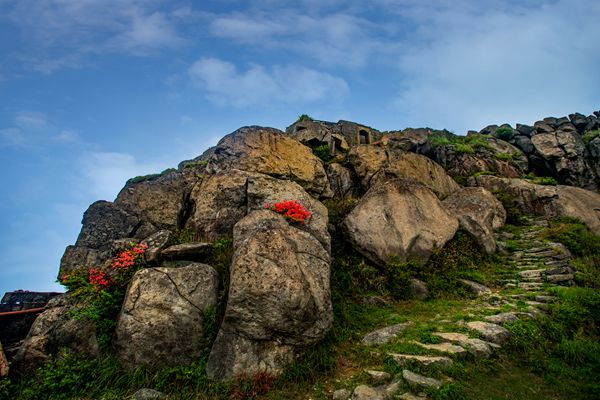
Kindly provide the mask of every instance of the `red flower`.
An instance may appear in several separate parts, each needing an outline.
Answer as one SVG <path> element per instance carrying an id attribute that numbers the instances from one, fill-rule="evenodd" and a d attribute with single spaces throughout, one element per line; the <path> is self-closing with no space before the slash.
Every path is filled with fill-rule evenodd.
<path id="1" fill-rule="evenodd" d="M 101 270 L 97 268 L 91 268 L 89 271 L 89 280 L 92 285 L 97 288 L 95 289 L 99 291 L 111 285 L 113 281 L 106 272 Z"/>
<path id="2" fill-rule="evenodd" d="M 292 222 L 303 224 L 311 217 L 312 213 L 308 211 L 305 207 L 296 200 L 289 200 L 277 203 L 274 203 L 272 206 L 267 203 L 266 208 L 270 209 L 280 214 L 282 214 L 285 219 Z"/>

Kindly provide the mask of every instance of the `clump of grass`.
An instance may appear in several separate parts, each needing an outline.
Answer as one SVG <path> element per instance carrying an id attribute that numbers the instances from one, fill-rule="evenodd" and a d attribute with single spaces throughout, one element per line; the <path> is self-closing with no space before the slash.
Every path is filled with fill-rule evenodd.
<path id="1" fill-rule="evenodd" d="M 487 135 L 479 135 L 479 134 L 467 136 L 458 136 L 443 132 L 441 133 L 432 134 L 429 139 L 429 143 L 434 147 L 453 146 L 456 152 L 464 154 L 474 154 L 479 149 L 492 149 L 491 144 L 486 140 L 490 137 Z"/>
<path id="2" fill-rule="evenodd" d="M 295 123 L 299 122 L 308 121 L 313 121 L 313 118 L 306 114 L 300 114 L 298 118 Z"/>
<path id="3" fill-rule="evenodd" d="M 327 207 L 328 211 L 329 221 L 331 224 L 336 225 L 340 223 L 354 208 L 359 200 L 353 197 L 348 197 L 342 198 L 337 197 L 333 198 L 324 200 L 323 204 Z"/>
<path id="4" fill-rule="evenodd" d="M 177 171 L 175 168 L 168 168 L 159 173 L 155 174 L 150 174 L 142 176 L 137 176 L 133 178 L 130 178 L 126 183 L 126 185 L 138 183 L 142 182 L 155 180 L 162 176 L 172 172 Z"/>
<path id="5" fill-rule="evenodd" d="M 511 139 L 513 131 L 512 128 L 506 127 L 499 127 L 495 132 L 495 137 L 502 140 L 507 141 Z"/>
<path id="6" fill-rule="evenodd" d="M 456 152 L 462 154 L 475 154 L 475 150 L 470 144 L 464 143 L 456 143 L 454 146 Z"/>
<path id="7" fill-rule="evenodd" d="M 484 171 L 478 171 L 474 172 L 471 176 L 477 178 L 475 177 L 487 175 L 493 176 L 497 176 L 499 175 L 498 172 L 486 170 L 482 170 Z"/>
<path id="8" fill-rule="evenodd" d="M 584 134 L 582 138 L 585 143 L 587 144 L 591 142 L 593 140 L 599 137 L 600 137 L 600 129 L 596 129 L 598 130 L 589 131 Z"/>
<path id="9" fill-rule="evenodd" d="M 540 185 L 547 185 L 554 186 L 558 185 L 558 181 L 555 178 L 551 177 L 539 177 L 534 174 L 534 173 L 530 173 L 525 176 L 525 179 L 529 179 L 532 183 Z"/>
<path id="10" fill-rule="evenodd" d="M 521 226 L 527 224 L 527 219 L 524 212 L 520 209 L 514 197 L 508 193 L 504 192 L 494 192 L 494 194 L 498 200 L 502 203 L 507 215 L 506 223 L 510 225 Z"/>
<path id="11" fill-rule="evenodd" d="M 322 160 L 326 162 L 328 162 L 332 161 L 335 157 L 336 156 L 331 155 L 331 150 L 328 144 L 322 144 L 312 149 L 313 153 Z"/>
<path id="12" fill-rule="evenodd" d="M 207 166 L 208 162 L 209 161 L 203 160 L 197 160 L 199 161 L 195 161 L 189 162 L 184 164 L 183 168 L 189 169 L 196 168 L 203 168 Z"/>

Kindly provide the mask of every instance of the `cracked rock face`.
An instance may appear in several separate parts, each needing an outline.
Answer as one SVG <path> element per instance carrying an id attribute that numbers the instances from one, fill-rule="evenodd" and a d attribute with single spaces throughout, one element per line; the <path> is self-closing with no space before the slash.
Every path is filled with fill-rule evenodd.
<path id="1" fill-rule="evenodd" d="M 314 155 L 309 147 L 305 146 L 296 140 L 275 129 L 255 126 L 241 128 L 223 138 L 217 145 L 207 167 L 208 173 L 216 173 L 227 170 L 235 169 L 266 174 L 276 178 L 293 180 L 314 196 L 330 197 L 332 195 L 328 180 L 320 159 Z"/>
<path id="2" fill-rule="evenodd" d="M 298 352 L 322 339 L 330 328 L 333 320 L 330 292 L 330 261 L 328 252 L 313 235 L 290 225 L 280 215 L 268 210 L 253 211 L 234 227 L 234 254 L 231 267 L 229 296 L 224 319 L 208 360 L 207 373 L 210 378 L 227 379 L 244 374 L 251 375 L 260 371 L 276 374 L 294 359 Z"/>
<path id="3" fill-rule="evenodd" d="M 195 263 L 179 268 L 149 268 L 138 271 L 132 279 L 120 314 L 118 318 L 114 341 L 114 346 L 117 357 L 126 367 L 132 369 L 141 365 L 156 365 L 165 366 L 188 365 L 203 352 L 202 346 L 206 313 L 217 306 L 217 294 L 219 281 L 217 272 L 210 265 Z"/>

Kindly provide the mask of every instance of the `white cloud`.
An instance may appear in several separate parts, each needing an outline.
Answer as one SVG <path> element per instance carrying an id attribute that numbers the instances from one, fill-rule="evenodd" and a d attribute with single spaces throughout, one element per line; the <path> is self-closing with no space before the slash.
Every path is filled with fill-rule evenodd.
<path id="1" fill-rule="evenodd" d="M 544 116 L 553 115 L 560 116 L 573 111 L 592 112 L 588 105 L 600 102 L 600 75 L 595 73 L 600 65 L 600 28 L 594 16 L 600 15 L 600 6 L 597 2 L 571 1 L 563 0 L 543 5 L 513 6 L 506 2 L 495 3 L 495 7 L 481 7 L 480 2 L 464 1 L 457 7 L 439 7 L 427 2 L 405 13 L 411 18 L 423 18 L 427 26 L 420 26 L 423 36 L 400 57 L 399 68 L 405 87 L 393 102 L 393 107 L 401 112 L 409 125 L 428 124 L 439 127 L 454 127 L 460 134 L 469 129 L 479 129 L 490 123 L 515 122 L 531 123 Z"/>
<path id="2" fill-rule="evenodd" d="M 130 154 L 114 152 L 88 152 L 83 154 L 80 160 L 80 167 L 82 172 L 81 183 L 81 191 L 85 193 L 92 198 L 112 201 L 116 196 L 127 180 L 136 176 L 157 173 L 169 167 L 166 163 L 156 162 L 140 163 Z"/>
<path id="3" fill-rule="evenodd" d="M 46 117 L 43 113 L 27 111 L 22 111 L 16 114 L 14 122 L 15 126 L 19 128 L 24 130 L 31 129 L 36 130 L 41 129 L 47 126 L 47 121 Z"/>
<path id="4" fill-rule="evenodd" d="M 327 98 L 337 98 L 345 96 L 349 91 L 347 83 L 343 80 L 326 73 L 295 65 L 275 65 L 268 69 L 256 64 L 251 64 L 246 71 L 238 71 L 234 64 L 215 58 L 204 58 L 195 62 L 188 71 L 193 84 L 197 87 L 206 91 L 208 99 L 219 105 L 230 105 L 241 108 L 252 106 L 262 106 L 266 104 L 287 103 L 302 104 L 321 101 Z"/>
<path id="5" fill-rule="evenodd" d="M 17 57 L 21 61 L 25 60 L 29 68 L 45 73 L 52 73 L 60 69 L 78 67 L 86 63 L 86 59 L 90 54 L 123 53 L 138 55 L 153 54 L 163 49 L 176 48 L 185 42 L 177 30 L 177 23 L 182 21 L 183 16 L 179 13 L 169 13 L 170 6 L 156 0 L 138 0 L 134 1 L 112 0 L 87 0 L 83 1 L 67 0 L 22 0 L 7 4 L 3 12 L 18 30 L 27 45 Z"/>
<path id="6" fill-rule="evenodd" d="M 262 12 L 254 11 L 217 16 L 211 23 L 209 32 L 216 37 L 259 48 L 284 52 L 298 53 L 308 60 L 315 60 L 321 65 L 331 67 L 359 68 L 367 65 L 371 57 L 391 55 L 397 45 L 386 37 L 386 30 L 384 26 L 370 21 L 365 18 L 342 12 L 323 15 L 308 15 L 299 10 L 283 9 L 276 12 L 270 10 Z"/>
<path id="7" fill-rule="evenodd" d="M 25 142 L 25 138 L 21 130 L 13 127 L 9 128 L 0 129 L 0 139 L 1 137 L 0 145 L 15 146 L 20 146 Z"/>

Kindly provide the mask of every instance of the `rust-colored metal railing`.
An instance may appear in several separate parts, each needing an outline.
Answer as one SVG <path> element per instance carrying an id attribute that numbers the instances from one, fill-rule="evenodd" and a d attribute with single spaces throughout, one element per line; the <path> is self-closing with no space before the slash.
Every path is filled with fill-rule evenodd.
<path id="1" fill-rule="evenodd" d="M 16 315 L 20 315 L 33 314 L 42 312 L 45 308 L 43 307 L 39 307 L 41 308 L 34 308 L 22 310 L 15 311 L 1 312 L 0 313 L 0 317 Z"/>

